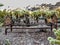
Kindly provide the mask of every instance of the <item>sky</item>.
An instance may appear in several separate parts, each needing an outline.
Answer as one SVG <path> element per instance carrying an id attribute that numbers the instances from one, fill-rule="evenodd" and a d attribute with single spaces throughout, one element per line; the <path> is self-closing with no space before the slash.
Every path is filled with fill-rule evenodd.
<path id="1" fill-rule="evenodd" d="M 5 5 L 2 7 L 0 7 L 0 9 L 8 9 L 8 6 L 13 9 L 16 8 L 23 8 L 29 5 L 34 6 L 37 4 L 48 3 L 50 3 L 54 5 L 55 4 L 57 3 L 55 2 L 60 2 L 60 0 L 0 0 L 0 4 L 1 3 Z"/>

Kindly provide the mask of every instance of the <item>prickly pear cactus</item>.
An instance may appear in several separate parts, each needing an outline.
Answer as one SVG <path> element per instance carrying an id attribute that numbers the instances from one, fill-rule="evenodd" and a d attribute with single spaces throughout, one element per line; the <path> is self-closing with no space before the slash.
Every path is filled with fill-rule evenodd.
<path id="1" fill-rule="evenodd" d="M 57 29 L 53 29 L 54 34 L 56 35 L 56 39 L 52 38 L 53 37 L 48 37 L 49 43 L 52 45 L 52 44 L 56 44 L 60 45 L 60 29 L 55 30 Z"/>

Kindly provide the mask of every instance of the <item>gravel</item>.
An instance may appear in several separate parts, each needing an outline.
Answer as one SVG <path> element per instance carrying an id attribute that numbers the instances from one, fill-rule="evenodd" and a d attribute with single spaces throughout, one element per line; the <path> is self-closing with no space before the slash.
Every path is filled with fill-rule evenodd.
<path id="1" fill-rule="evenodd" d="M 1 45 L 5 44 L 5 40 L 8 39 L 9 39 L 10 43 L 10 45 L 50 45 L 47 39 L 50 35 L 51 37 L 55 38 L 54 33 L 50 31 L 44 32 L 39 32 L 39 29 L 38 32 L 28 32 L 30 33 L 26 32 L 20 32 L 20 30 L 13 30 L 12 33 L 9 29 L 7 34 L 6 36 L 4 30 L 5 32 L 5 28 L 4 27 L 0 27 L 0 31 L 1 29 L 0 34 L 0 45 Z"/>

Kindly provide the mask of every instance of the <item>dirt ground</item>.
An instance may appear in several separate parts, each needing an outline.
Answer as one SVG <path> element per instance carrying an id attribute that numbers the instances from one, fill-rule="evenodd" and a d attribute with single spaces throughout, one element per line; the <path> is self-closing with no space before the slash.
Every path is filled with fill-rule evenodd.
<path id="1" fill-rule="evenodd" d="M 9 39 L 9 40 L 11 44 L 12 45 L 50 45 L 47 39 L 47 38 L 51 36 L 51 37 L 55 38 L 54 33 L 49 30 L 45 31 L 47 32 L 42 32 L 39 30 L 35 32 L 34 31 L 32 32 L 21 32 L 20 29 L 13 30 L 12 33 L 9 29 L 7 35 L 5 35 L 5 28 L 4 27 L 0 27 L 0 31 L 1 29 L 0 34 L 0 42 L 1 44 L 0 45 L 1 45 L 5 44 L 4 40 L 5 42 L 5 39 Z"/>

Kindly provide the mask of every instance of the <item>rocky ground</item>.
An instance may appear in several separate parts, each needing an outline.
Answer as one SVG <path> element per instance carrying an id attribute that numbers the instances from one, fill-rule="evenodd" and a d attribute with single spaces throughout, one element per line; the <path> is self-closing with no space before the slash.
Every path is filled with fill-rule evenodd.
<path id="1" fill-rule="evenodd" d="M 39 30 L 36 32 L 28 32 L 30 33 L 26 32 L 21 32 L 19 28 L 17 31 L 17 29 L 12 31 L 12 33 L 9 29 L 7 35 L 6 36 L 4 30 L 5 32 L 4 28 L 5 29 L 4 27 L 0 27 L 0 42 L 1 44 L 0 45 L 1 45 L 5 44 L 5 40 L 8 39 L 9 39 L 11 45 L 50 45 L 47 39 L 49 36 L 56 38 L 55 37 L 53 33 L 54 32 L 52 32 L 49 30 L 48 30 L 45 32 L 40 32 Z"/>

